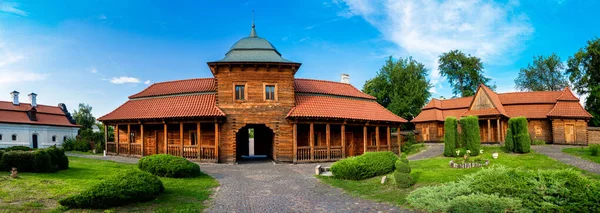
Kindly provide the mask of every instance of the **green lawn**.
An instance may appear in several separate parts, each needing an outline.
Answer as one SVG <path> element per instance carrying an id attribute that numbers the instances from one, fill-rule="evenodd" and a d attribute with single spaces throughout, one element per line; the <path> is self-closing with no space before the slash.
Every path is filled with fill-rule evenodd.
<path id="1" fill-rule="evenodd" d="M 0 212 L 58 212 L 65 211 L 64 207 L 60 206 L 57 201 L 70 195 L 75 194 L 99 182 L 109 176 L 133 169 L 137 169 L 136 165 L 84 158 L 70 157 L 70 169 L 53 173 L 19 173 L 19 179 L 8 178 L 9 172 L 0 172 Z M 214 189 L 219 183 L 213 178 L 203 173 L 200 177 L 179 179 L 167 178 L 160 178 L 165 186 L 165 192 L 153 201 L 120 207 L 108 210 L 118 212 L 127 212 L 131 211 L 138 212 L 198 212 L 205 208 L 204 201 L 208 200 Z M 91 212 L 103 212 L 95 210 Z"/>
<path id="2" fill-rule="evenodd" d="M 483 168 L 459 169 L 449 168 L 449 162 L 452 158 L 440 156 L 428 159 L 412 161 L 410 163 L 412 170 L 411 175 L 416 182 L 412 188 L 406 189 L 399 188 L 389 181 L 385 184 L 380 184 L 382 176 L 360 181 L 346 180 L 341 180 L 329 177 L 325 177 L 319 176 L 318 178 L 323 182 L 342 189 L 351 195 L 373 200 L 386 202 L 402 206 L 405 202 L 405 197 L 413 190 L 419 187 L 423 186 L 439 184 L 457 180 L 467 174 L 475 173 Z M 499 147 L 494 147 L 484 146 L 484 151 L 483 158 L 490 159 L 490 166 L 501 165 L 508 167 L 516 167 L 529 170 L 548 169 L 562 169 L 571 168 L 581 172 L 594 179 L 600 179 L 600 175 L 592 174 L 566 164 L 561 163 L 544 155 L 535 153 L 521 154 L 510 154 L 502 152 Z M 500 154 L 498 159 L 492 159 L 491 152 L 496 151 Z M 392 179 L 392 175 L 388 175 L 388 181 Z"/>
<path id="3" fill-rule="evenodd" d="M 566 148 L 561 151 L 572 155 L 578 156 L 584 159 L 600 164 L 600 156 L 592 156 L 591 151 L 588 150 L 590 149 L 586 147 L 583 147 L 579 148 Z"/>

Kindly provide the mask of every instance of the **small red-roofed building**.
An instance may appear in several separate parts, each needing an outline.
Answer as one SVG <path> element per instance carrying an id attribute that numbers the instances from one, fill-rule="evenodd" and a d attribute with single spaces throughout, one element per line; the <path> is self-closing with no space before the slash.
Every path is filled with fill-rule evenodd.
<path id="1" fill-rule="evenodd" d="M 99 118 L 104 124 L 115 127 L 115 141 L 107 141 L 106 151 L 110 154 L 140 156 L 164 153 L 201 161 L 231 163 L 236 162 L 251 154 L 249 142 L 249 129 L 254 130 L 253 155 L 263 155 L 280 162 L 310 162 L 333 161 L 371 151 L 389 150 L 398 153 L 400 149 L 400 138 L 392 136 L 391 132 L 399 130 L 401 124 L 408 122 L 378 104 L 375 97 L 364 93 L 348 83 L 349 75 L 342 75 L 342 82 L 294 78 L 301 64 L 283 58 L 276 48 L 264 38 L 258 37 L 253 25 L 250 36 L 242 39 L 234 44 L 223 59 L 207 63 L 214 77 L 172 81 L 156 83 L 136 94 L 129 96 L 129 100 L 111 112 Z"/>
<path id="2" fill-rule="evenodd" d="M 480 135 L 482 143 L 501 143 L 505 140 L 508 118 L 523 116 L 528 119 L 528 128 L 532 139 L 542 140 L 547 143 L 562 144 L 588 144 L 587 123 L 592 116 L 581 105 L 579 100 L 568 87 L 560 91 L 544 91 L 497 93 L 484 85 L 480 85 L 474 96 L 443 100 L 433 99 L 425 106 L 420 114 L 411 121 L 416 127 L 420 141 L 437 142 L 443 141 L 444 129 L 444 121 L 446 117 L 451 116 L 458 118 L 471 115 L 478 116 L 480 121 Z"/>

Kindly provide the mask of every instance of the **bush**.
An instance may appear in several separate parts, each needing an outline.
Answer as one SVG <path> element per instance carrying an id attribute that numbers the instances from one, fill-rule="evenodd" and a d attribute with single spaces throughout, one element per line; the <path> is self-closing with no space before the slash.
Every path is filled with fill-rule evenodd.
<path id="1" fill-rule="evenodd" d="M 528 125 L 526 117 L 515 117 L 509 119 L 508 123 L 508 127 L 507 134 L 505 141 L 505 145 L 506 151 L 511 152 L 522 153 L 526 153 L 530 152 L 531 140 L 528 130 Z M 512 144 L 507 144 L 510 142 Z"/>
<path id="2" fill-rule="evenodd" d="M 6 151 L 32 151 L 33 149 L 29 147 L 25 146 L 14 146 L 6 148 Z"/>
<path id="3" fill-rule="evenodd" d="M 408 153 L 412 151 L 413 147 L 414 144 L 418 144 L 415 137 L 414 133 L 411 132 L 406 135 L 406 141 L 404 141 L 401 145 L 401 151 L 404 153 Z"/>
<path id="4" fill-rule="evenodd" d="M 507 133 L 505 138 L 504 151 L 508 152 L 509 153 L 514 151 L 514 137 L 511 129 L 509 128 L 507 128 Z M 509 122 L 510 124 L 510 121 Z"/>
<path id="5" fill-rule="evenodd" d="M 402 162 L 403 162 L 407 164 L 409 163 L 409 159 L 408 161 L 407 156 L 405 153 L 401 153 L 400 156 L 399 160 Z M 396 162 L 398 162 L 397 160 Z"/>
<path id="6" fill-rule="evenodd" d="M 593 156 L 600 156 L 600 144 L 592 144 L 594 145 L 589 145 L 589 147 L 588 148 Z"/>
<path id="7" fill-rule="evenodd" d="M 544 145 L 547 143 L 543 140 L 539 139 L 535 139 L 533 140 L 532 141 L 532 145 Z"/>
<path id="8" fill-rule="evenodd" d="M 411 171 L 410 164 L 409 166 L 408 162 L 405 162 L 400 159 L 401 160 L 396 161 L 395 166 L 395 170 L 398 171 L 405 173 L 410 173 Z"/>
<path id="9" fill-rule="evenodd" d="M 465 196 L 460 196 L 453 199 L 449 202 L 448 212 L 477 212 L 494 213 L 517 212 L 521 209 L 521 200 L 517 199 L 500 197 L 496 195 L 478 194 L 473 194 Z"/>
<path id="10" fill-rule="evenodd" d="M 69 162 L 68 158 L 65 154 L 64 150 L 55 146 L 51 146 L 51 147 L 45 149 L 48 154 L 50 155 L 52 164 L 53 164 L 53 170 L 65 170 L 69 168 Z"/>
<path id="11" fill-rule="evenodd" d="M 5 151 L 4 150 L 0 150 L 0 170 L 1 168 L 1 163 L 2 155 L 3 155 Z"/>
<path id="12" fill-rule="evenodd" d="M 0 156 L 0 169 L 4 171 L 9 171 L 15 166 L 19 172 L 35 172 L 42 173 L 55 172 L 53 171 L 68 169 L 68 158 L 61 149 L 55 147 L 51 147 L 46 149 L 38 149 L 35 151 L 15 151 L 3 152 Z"/>
<path id="13" fill-rule="evenodd" d="M 449 157 L 455 156 L 454 155 L 454 150 L 456 149 L 457 145 L 458 135 L 457 124 L 457 119 L 454 117 L 447 117 L 444 124 L 444 156 Z"/>
<path id="14" fill-rule="evenodd" d="M 193 163 L 184 158 L 170 155 L 166 154 L 158 154 L 144 157 L 138 161 L 138 168 L 142 170 L 158 176 L 176 178 L 195 177 L 201 174 L 200 168 L 198 164 Z"/>
<path id="15" fill-rule="evenodd" d="M 11 170 L 12 166 L 17 168 L 19 172 L 33 172 L 35 171 L 33 165 L 34 160 L 34 156 L 32 152 L 20 151 L 8 151 L 2 155 L 2 161 L 1 159 L 2 169 L 3 171 L 7 171 Z"/>
<path id="16" fill-rule="evenodd" d="M 466 144 L 466 149 L 471 151 L 471 156 L 475 156 L 479 155 L 480 146 L 481 146 L 479 126 L 479 121 L 477 116 L 469 116 L 461 119 L 460 122 L 462 134 L 462 139 L 464 140 L 464 144 Z"/>
<path id="17" fill-rule="evenodd" d="M 43 149 L 38 149 L 32 153 L 33 155 L 33 166 L 34 172 L 42 173 L 46 173 L 54 171 L 53 169 L 50 155 Z"/>
<path id="18" fill-rule="evenodd" d="M 71 208 L 88 208 L 97 209 L 113 207 L 125 205 L 140 202 L 145 202 L 155 199 L 158 195 L 164 191 L 164 187 L 161 181 L 157 177 L 145 172 L 137 170 L 132 170 L 109 178 L 98 184 L 78 194 L 63 199 L 58 202 L 62 205 Z"/>
<path id="19" fill-rule="evenodd" d="M 398 186 L 402 188 L 408 188 L 412 186 L 413 182 L 412 178 L 410 175 L 410 173 L 405 173 L 397 170 L 393 173 L 395 184 Z"/>
<path id="20" fill-rule="evenodd" d="M 88 152 L 90 149 L 90 144 L 89 142 L 82 139 L 72 138 L 66 138 L 68 139 L 63 142 L 62 147 L 67 151 L 75 151 Z"/>
<path id="21" fill-rule="evenodd" d="M 469 183 L 463 180 L 459 180 L 461 181 L 447 183 L 439 186 L 422 187 L 415 190 L 408 195 L 406 199 L 410 205 L 418 209 L 424 210 L 428 212 L 443 212 L 447 210 L 450 206 L 450 202 L 453 198 L 464 195 L 468 195 L 472 193 Z"/>
<path id="22" fill-rule="evenodd" d="M 344 159 L 336 162 L 332 165 L 331 170 L 334 176 L 335 177 L 341 179 L 360 180 L 369 178 L 390 173 L 395 169 L 395 162 L 399 159 L 394 153 L 389 151 L 384 152 L 368 152 L 358 156 Z"/>

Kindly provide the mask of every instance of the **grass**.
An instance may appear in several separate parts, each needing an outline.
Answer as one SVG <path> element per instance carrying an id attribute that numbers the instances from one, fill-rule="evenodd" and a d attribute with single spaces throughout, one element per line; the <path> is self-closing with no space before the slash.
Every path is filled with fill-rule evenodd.
<path id="1" fill-rule="evenodd" d="M 585 147 L 580 147 L 582 148 L 567 148 L 562 150 L 562 152 L 563 152 L 576 156 L 580 157 L 589 161 L 595 162 L 600 164 L 600 156 L 593 156 L 590 151 L 589 148 Z"/>
<path id="2" fill-rule="evenodd" d="M 386 202 L 397 205 L 404 205 L 406 196 L 414 189 L 424 186 L 440 184 L 455 181 L 467 174 L 475 173 L 483 168 L 458 169 L 450 168 L 449 161 L 455 159 L 441 156 L 428 159 L 412 161 L 410 163 L 412 170 L 411 175 L 416 182 L 412 188 L 404 189 L 397 187 L 393 184 L 393 176 L 390 174 L 386 175 L 388 180 L 385 185 L 380 183 L 382 176 L 360 181 L 346 180 L 342 180 L 329 177 L 317 176 L 321 181 L 325 183 L 342 189 L 350 195 L 382 202 Z M 506 167 L 513 167 L 527 170 L 566 169 L 573 169 L 581 172 L 591 178 L 596 179 L 600 179 L 600 175 L 592 174 L 569 165 L 559 162 L 544 155 L 535 153 L 521 154 L 511 154 L 505 153 L 498 147 L 483 146 L 484 153 L 481 157 L 490 160 L 490 166 L 498 165 L 502 165 Z M 492 159 L 492 154 L 496 150 L 499 154 L 499 159 Z"/>
<path id="3" fill-rule="evenodd" d="M 78 154 L 83 155 L 94 155 L 101 156 L 104 154 L 101 152 L 99 152 L 95 154 L 91 151 L 86 152 L 78 151 L 66 151 L 66 153 Z"/>
<path id="4" fill-rule="evenodd" d="M 19 178 L 9 178 L 9 172 L 0 172 L 0 212 L 60 212 L 68 210 L 58 204 L 58 200 L 80 192 L 110 176 L 132 169 L 137 169 L 136 165 L 107 161 L 74 157 L 69 157 L 70 163 L 70 169 L 53 173 L 19 173 Z M 167 178 L 160 178 L 165 186 L 165 192 L 159 196 L 156 200 L 144 203 L 139 203 L 111 209 L 107 211 L 126 212 L 198 212 L 205 208 L 204 201 L 208 200 L 214 189 L 219 183 L 213 178 L 203 173 L 200 177 L 179 179 Z M 74 212 L 103 212 L 100 210 L 70 210 Z"/>

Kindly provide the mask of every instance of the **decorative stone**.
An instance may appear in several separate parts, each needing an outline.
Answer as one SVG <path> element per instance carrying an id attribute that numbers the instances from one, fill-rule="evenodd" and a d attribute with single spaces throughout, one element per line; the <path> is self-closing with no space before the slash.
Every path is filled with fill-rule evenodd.
<path id="1" fill-rule="evenodd" d="M 383 176 L 381 180 L 381 184 L 385 184 L 387 179 L 387 176 Z"/>
<path id="2" fill-rule="evenodd" d="M 18 173 L 17 168 L 13 167 L 12 166 L 10 177 L 15 178 L 19 177 L 18 176 Z"/>
<path id="3" fill-rule="evenodd" d="M 320 175 L 321 173 L 321 165 L 317 165 L 315 169 L 315 173 L 316 175 Z"/>
<path id="4" fill-rule="evenodd" d="M 496 152 L 495 151 L 492 155 L 493 159 L 497 159 L 499 154 Z"/>

